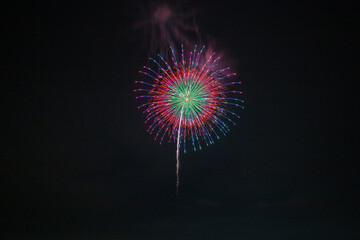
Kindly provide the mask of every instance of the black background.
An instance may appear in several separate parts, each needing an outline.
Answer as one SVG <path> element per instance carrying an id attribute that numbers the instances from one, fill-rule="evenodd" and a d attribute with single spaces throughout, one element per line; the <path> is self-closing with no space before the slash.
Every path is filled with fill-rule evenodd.
<path id="1" fill-rule="evenodd" d="M 3 224 L 2 239 L 360 239 L 359 220 L 359 164 L 354 151 L 359 147 L 356 86 L 359 78 L 355 73 L 359 66 L 358 46 L 360 39 L 355 17 L 359 10 L 353 4 L 337 2 L 307 2 L 211 1 L 183 2 L 197 9 L 198 24 L 202 32 L 216 40 L 219 50 L 225 49 L 233 61 L 243 87 L 246 109 L 240 112 L 241 118 L 228 135 L 208 148 L 181 156 L 181 198 L 177 201 L 175 191 L 175 144 L 159 145 L 145 130 L 144 117 L 138 110 L 133 91 L 139 68 L 146 62 L 147 52 L 141 48 L 141 33 L 134 31 L 133 24 L 142 19 L 140 7 L 155 5 L 129 1 L 119 1 L 112 3 L 63 2 L 38 4 L 15 1 L 1 10 L 3 71 L 2 99 L 4 139 L 1 149 L 2 161 Z"/>

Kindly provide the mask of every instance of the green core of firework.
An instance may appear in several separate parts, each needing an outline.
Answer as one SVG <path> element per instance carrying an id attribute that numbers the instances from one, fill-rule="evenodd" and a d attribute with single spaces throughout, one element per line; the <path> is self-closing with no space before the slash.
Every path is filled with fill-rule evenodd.
<path id="1" fill-rule="evenodd" d="M 180 116 L 182 110 L 184 119 L 192 119 L 200 114 L 204 112 L 204 107 L 209 100 L 208 93 L 203 83 L 199 82 L 199 80 L 195 78 L 183 78 L 178 81 L 170 86 L 169 86 L 171 90 L 168 93 L 167 99 L 169 102 L 173 111 L 176 115 Z"/>

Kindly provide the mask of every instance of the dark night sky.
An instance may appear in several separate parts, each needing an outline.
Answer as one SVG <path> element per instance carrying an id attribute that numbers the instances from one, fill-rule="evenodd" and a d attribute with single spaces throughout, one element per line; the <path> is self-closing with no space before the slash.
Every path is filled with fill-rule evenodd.
<path id="1" fill-rule="evenodd" d="M 359 10 L 353 5 L 344 3 L 292 2 L 263 3 L 258 1 L 212 1 L 190 1 L 188 7 L 198 9 L 197 19 L 202 33 L 216 40 L 219 48 L 227 51 L 233 61 L 243 87 L 246 109 L 240 112 L 242 117 L 228 135 L 202 151 L 182 155 L 181 182 L 181 200 L 177 201 L 175 191 L 175 144 L 160 145 L 145 131 L 144 116 L 136 109 L 137 103 L 132 92 L 139 68 L 146 62 L 147 52 L 141 48 L 141 34 L 133 30 L 132 25 L 141 18 L 138 4 L 129 1 L 118 1 L 114 3 L 54 3 L 34 4 L 17 1 L 2 9 L 2 55 L 6 57 L 0 68 L 5 75 L 1 90 L 4 125 L 4 141 L 1 149 L 3 194 L 2 215 L 5 221 L 0 239 L 360 239 L 359 214 L 359 164 L 354 152 L 359 145 L 356 89 L 354 83 L 358 81 L 359 53 L 357 49 L 360 39 L 355 17 Z"/>

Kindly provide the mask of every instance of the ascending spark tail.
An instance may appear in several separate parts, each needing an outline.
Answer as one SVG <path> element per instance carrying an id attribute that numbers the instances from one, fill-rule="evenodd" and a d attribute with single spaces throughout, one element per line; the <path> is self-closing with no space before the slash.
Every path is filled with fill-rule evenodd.
<path id="1" fill-rule="evenodd" d="M 181 125 L 183 113 L 183 109 L 182 108 L 181 112 L 179 124 L 177 138 L 177 148 L 176 155 L 177 161 L 176 168 L 177 182 L 177 186 L 176 193 L 178 197 L 179 195 L 179 173 L 180 161 L 179 157 L 180 149 L 180 141 L 181 129 Z"/>

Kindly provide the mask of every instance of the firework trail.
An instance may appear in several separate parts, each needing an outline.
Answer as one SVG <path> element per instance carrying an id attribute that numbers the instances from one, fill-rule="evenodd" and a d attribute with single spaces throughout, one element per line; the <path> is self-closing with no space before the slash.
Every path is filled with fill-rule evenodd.
<path id="1" fill-rule="evenodd" d="M 181 131 L 181 125 L 183 114 L 183 108 L 182 108 L 180 116 L 179 127 L 178 126 L 177 143 L 177 148 L 176 155 L 177 161 L 176 168 L 177 184 L 177 190 L 176 192 L 178 197 L 179 195 L 179 182 L 180 184 L 179 177 L 180 160 L 179 158 L 180 150 L 180 138 L 181 134 L 180 129 Z"/>
<path id="2" fill-rule="evenodd" d="M 159 140 L 161 145 L 167 135 L 169 142 L 176 142 L 177 150 L 176 149 L 177 166 L 176 170 L 177 178 L 177 195 L 179 191 L 180 148 L 182 144 L 184 153 L 186 153 L 187 142 L 189 142 L 195 151 L 202 148 L 202 144 L 208 146 L 214 143 L 214 139 L 219 139 L 221 135 L 225 135 L 230 129 L 228 124 L 234 124 L 233 117 L 240 118 L 237 114 L 232 111 L 232 108 L 244 108 L 240 104 L 244 101 L 236 97 L 243 92 L 232 89 L 239 86 L 241 82 L 228 80 L 235 75 L 235 73 L 229 73 L 229 67 L 225 68 L 219 68 L 219 57 L 215 58 L 215 52 L 208 57 L 205 57 L 203 46 L 199 52 L 196 45 L 194 50 L 185 55 L 182 46 L 180 62 L 178 62 L 173 48 L 170 48 L 172 53 L 172 62 L 168 63 L 162 56 L 158 54 L 158 61 L 152 58 L 149 59 L 155 64 L 153 68 L 145 66 L 139 72 L 149 78 L 152 81 L 135 81 L 135 83 L 140 85 L 145 88 L 138 88 L 133 91 L 143 93 L 135 98 L 140 99 L 145 99 L 145 103 L 141 104 L 138 108 L 143 110 L 146 117 L 145 123 L 149 123 L 148 132 L 155 134 L 155 140 Z"/>

